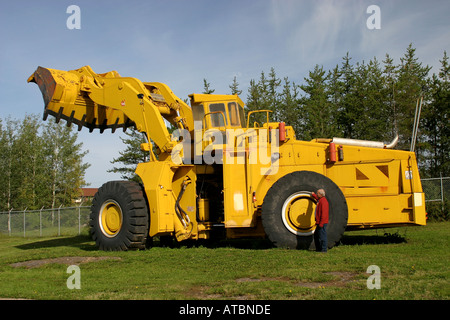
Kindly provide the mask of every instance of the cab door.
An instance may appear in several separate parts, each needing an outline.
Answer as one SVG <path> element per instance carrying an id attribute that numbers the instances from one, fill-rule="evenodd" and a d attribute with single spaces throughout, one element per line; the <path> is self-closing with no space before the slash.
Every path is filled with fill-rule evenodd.
<path id="1" fill-rule="evenodd" d="M 251 198 L 249 180 L 248 145 L 248 141 L 245 130 L 243 127 L 244 120 L 242 107 L 235 102 L 228 102 L 227 107 L 227 112 L 229 127 L 226 132 L 227 142 L 224 146 L 223 157 L 223 175 L 224 195 L 225 227 L 249 227 L 253 225 L 253 210 L 249 210 L 251 207 Z"/>

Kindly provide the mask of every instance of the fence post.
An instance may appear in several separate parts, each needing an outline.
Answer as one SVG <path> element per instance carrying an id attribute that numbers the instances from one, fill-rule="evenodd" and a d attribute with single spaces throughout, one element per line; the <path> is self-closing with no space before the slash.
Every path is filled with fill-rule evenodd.
<path id="1" fill-rule="evenodd" d="M 8 231 L 10 237 L 11 235 L 11 212 L 13 209 L 12 207 L 9 211 L 8 216 Z"/>
<path id="2" fill-rule="evenodd" d="M 444 212 L 444 194 L 443 181 L 442 172 L 440 172 L 440 178 L 441 194 L 441 200 L 442 212 Z"/>
<path id="3" fill-rule="evenodd" d="M 25 215 L 27 208 L 28 207 L 26 207 L 23 213 L 23 225 L 24 239 L 26 236 L 26 220 Z"/>
<path id="4" fill-rule="evenodd" d="M 40 210 L 39 216 L 40 232 L 40 236 L 42 236 L 42 211 L 44 207 L 44 205 Z"/>
<path id="5" fill-rule="evenodd" d="M 80 235 L 81 231 L 81 225 L 80 227 L 81 221 L 81 208 L 82 202 L 81 202 L 78 208 L 78 235 Z"/>
<path id="6" fill-rule="evenodd" d="M 62 204 L 61 204 L 58 209 L 58 236 L 60 236 L 60 210 L 62 206 Z"/>

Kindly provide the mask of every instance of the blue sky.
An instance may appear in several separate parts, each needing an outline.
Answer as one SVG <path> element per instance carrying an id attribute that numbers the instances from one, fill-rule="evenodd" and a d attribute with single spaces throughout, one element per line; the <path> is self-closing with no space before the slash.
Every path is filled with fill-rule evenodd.
<path id="1" fill-rule="evenodd" d="M 115 69 L 123 76 L 135 77 L 141 80 L 166 83 L 181 98 L 186 98 L 188 94 L 202 92 L 204 77 L 218 93 L 229 93 L 229 86 L 235 75 L 243 92 L 242 97 L 245 102 L 249 80 L 259 78 L 261 71 L 269 72 L 273 66 L 278 75 L 300 84 L 317 63 L 331 70 L 348 51 L 354 62 L 376 58 L 381 61 L 388 52 L 397 64 L 411 42 L 416 49 L 416 54 L 422 63 L 433 67 L 431 73 L 437 73 L 445 49 L 450 55 L 450 0 L 415 1 L 409 0 L 383 1 L 327 0 L 173 0 L 121 1 L 113 0 L 83 1 L 79 0 L 15 1 L 0 0 L 0 118 L 11 117 L 21 119 L 26 113 L 43 114 L 43 101 L 37 86 L 25 82 L 38 66 L 69 70 L 89 65 L 99 74 Z M 112 166 L 109 162 L 124 148 L 119 139 L 120 134 L 89 132 L 85 128 L 79 135 L 79 140 L 90 153 L 84 160 L 92 164 L 85 177 L 94 188 L 119 176 L 105 172 Z M 81 30 L 69 30 L 65 24 L 70 15 L 66 12 L 68 5 L 78 5 L 81 10 Z M 365 24 L 370 15 L 366 11 L 369 5 L 379 5 L 381 13 L 381 29 L 369 30 Z"/>

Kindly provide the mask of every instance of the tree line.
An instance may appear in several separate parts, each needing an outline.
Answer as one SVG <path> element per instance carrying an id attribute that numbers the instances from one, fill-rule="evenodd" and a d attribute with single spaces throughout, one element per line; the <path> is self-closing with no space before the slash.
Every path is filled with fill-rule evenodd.
<path id="1" fill-rule="evenodd" d="M 54 208 L 62 205 L 66 206 L 71 204 L 73 199 L 80 195 L 80 187 L 85 184 L 84 175 L 89 164 L 83 162 L 83 157 L 88 153 L 82 150 L 82 143 L 77 143 L 77 134 L 65 125 L 61 123 L 57 124 L 53 121 L 47 121 L 45 126 L 37 115 L 27 115 L 21 120 L 7 118 L 0 121 L 0 211 L 19 210 L 27 209 Z"/>

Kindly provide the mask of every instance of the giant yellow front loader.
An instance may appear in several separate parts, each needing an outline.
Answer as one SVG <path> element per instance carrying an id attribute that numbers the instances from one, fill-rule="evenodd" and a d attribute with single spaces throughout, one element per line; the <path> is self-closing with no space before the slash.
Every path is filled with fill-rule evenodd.
<path id="1" fill-rule="evenodd" d="M 174 94 L 166 84 L 155 82 L 142 82 L 136 78 L 122 77 L 115 71 L 97 75 L 88 65 L 77 70 L 63 71 L 40 67 L 27 80 L 39 86 L 45 103 L 44 120 L 50 115 L 71 125 L 100 131 L 133 128 L 145 134 L 147 141 L 140 147 L 149 153 L 149 162 L 137 164 L 136 173 L 142 180 L 142 184 L 129 181 L 111 181 L 104 184 L 94 197 L 90 217 L 91 234 L 99 248 L 105 250 L 144 249 L 153 237 L 172 237 L 178 241 L 216 238 L 267 237 L 278 247 L 310 249 L 314 247 L 315 213 L 316 200 L 311 193 L 323 187 L 330 206 L 330 218 L 327 231 L 329 249 L 338 243 L 345 230 L 426 224 L 425 202 L 414 152 L 394 150 L 396 139 L 389 143 L 333 138 L 318 138 L 311 141 L 296 140 L 294 129 L 283 122 L 271 122 L 269 110 L 259 110 L 264 121 L 256 122 L 255 111 L 244 114 L 244 102 L 236 95 L 216 95 L 190 94 L 190 106 Z M 168 122 L 177 129 L 170 134 L 167 128 Z"/>

